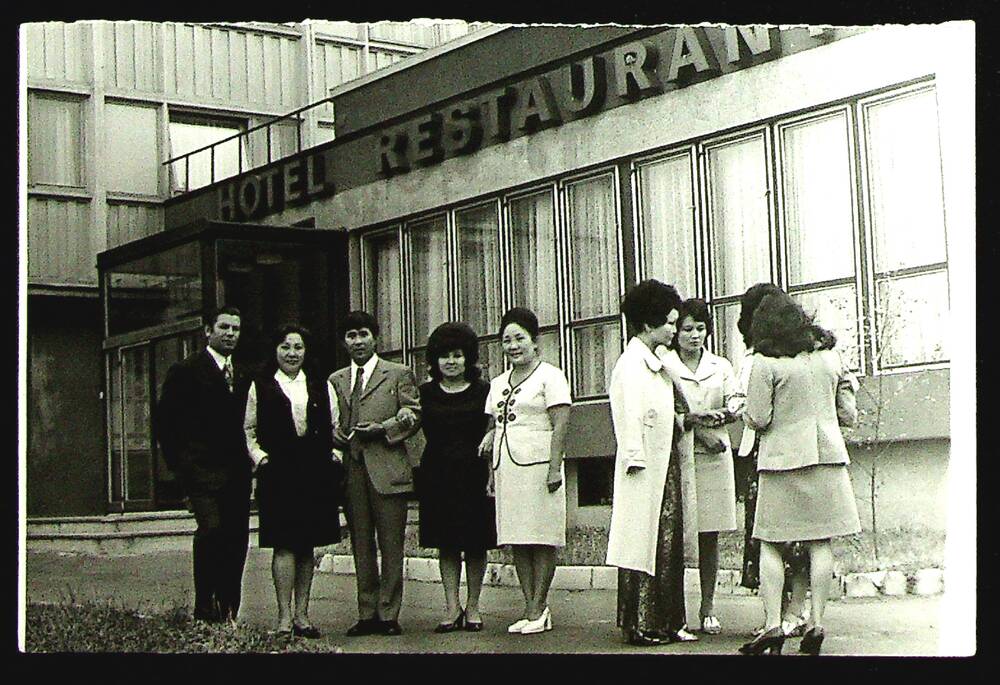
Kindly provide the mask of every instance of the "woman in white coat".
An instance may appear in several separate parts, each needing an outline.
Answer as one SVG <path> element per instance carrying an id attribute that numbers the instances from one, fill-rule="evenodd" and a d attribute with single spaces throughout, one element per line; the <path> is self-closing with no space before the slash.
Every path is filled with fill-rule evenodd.
<path id="1" fill-rule="evenodd" d="M 686 410 L 683 395 L 654 352 L 658 345 L 669 345 L 674 335 L 681 300 L 673 286 L 649 279 L 629 288 L 620 306 L 633 336 L 612 371 L 609 393 L 617 446 L 613 506 L 606 563 L 619 567 L 617 622 L 629 644 L 646 646 L 698 639 L 687 631 L 684 591 L 684 550 L 680 461 L 674 448 L 683 431 L 682 416 Z"/>

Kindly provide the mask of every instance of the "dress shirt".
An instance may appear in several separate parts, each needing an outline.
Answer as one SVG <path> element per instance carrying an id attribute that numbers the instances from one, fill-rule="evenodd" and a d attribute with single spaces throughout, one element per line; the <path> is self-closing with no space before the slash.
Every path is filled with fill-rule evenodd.
<path id="1" fill-rule="evenodd" d="M 209 346 L 206 348 L 218 366 L 220 371 L 224 371 L 224 368 L 226 364 L 231 358 L 227 356 L 224 356 L 212 348 Z"/>
<path id="2" fill-rule="evenodd" d="M 377 352 L 361 367 L 364 371 L 362 382 L 362 391 L 366 388 L 369 381 L 379 360 Z M 351 363 L 351 377 L 349 392 L 353 394 L 354 386 L 357 376 L 358 365 L 352 360 Z"/>

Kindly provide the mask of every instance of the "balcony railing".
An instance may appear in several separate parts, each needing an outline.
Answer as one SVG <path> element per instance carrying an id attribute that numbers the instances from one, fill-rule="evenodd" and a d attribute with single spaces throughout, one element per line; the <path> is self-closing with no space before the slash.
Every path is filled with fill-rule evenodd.
<path id="1" fill-rule="evenodd" d="M 303 113 L 331 102 L 333 98 L 325 98 L 242 131 L 213 143 L 171 158 L 162 163 L 169 169 L 172 195 L 182 194 L 191 191 L 191 175 L 192 159 L 197 165 L 208 156 L 208 182 L 199 184 L 198 188 L 210 185 L 220 180 L 241 174 L 246 170 L 269 164 L 274 161 L 273 128 L 291 121 L 295 126 L 295 153 L 301 152 L 302 148 Z M 237 159 L 236 172 L 219 172 L 216 165 L 218 147 L 237 141 Z M 266 162 L 262 159 L 258 161 L 247 159 L 250 155 L 250 135 L 264 129 L 266 140 Z M 292 153 L 285 153 L 277 157 L 287 156 Z"/>

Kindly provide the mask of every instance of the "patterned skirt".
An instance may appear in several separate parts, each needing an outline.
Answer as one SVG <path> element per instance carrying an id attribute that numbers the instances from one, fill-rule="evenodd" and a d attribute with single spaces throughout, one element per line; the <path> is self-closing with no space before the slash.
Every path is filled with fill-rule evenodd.
<path id="1" fill-rule="evenodd" d="M 661 506 L 656 553 L 655 575 L 649 575 L 641 571 L 622 569 L 618 571 L 617 625 L 627 632 L 639 631 L 666 634 L 672 634 L 686 625 L 686 615 L 684 591 L 684 551 L 680 461 L 676 449 L 671 456 Z"/>

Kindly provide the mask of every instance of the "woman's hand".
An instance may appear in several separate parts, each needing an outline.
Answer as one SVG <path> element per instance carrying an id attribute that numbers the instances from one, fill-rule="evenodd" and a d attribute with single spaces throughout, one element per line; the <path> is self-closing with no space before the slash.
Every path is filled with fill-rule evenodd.
<path id="1" fill-rule="evenodd" d="M 397 413 L 396 418 L 403 426 L 404 428 L 409 429 L 417 425 L 418 420 L 415 412 L 408 407 L 402 407 Z"/>
<path id="2" fill-rule="evenodd" d="M 253 468 L 253 473 L 256 474 L 259 469 L 263 466 L 269 463 L 267 455 L 265 455 L 262 459 L 257 462 L 256 463 Z"/>
<path id="3" fill-rule="evenodd" d="M 555 493 L 561 486 L 563 481 L 562 478 L 561 469 L 553 469 L 550 467 L 548 471 L 546 482 L 547 488 L 549 493 Z"/>
<path id="4" fill-rule="evenodd" d="M 685 415 L 685 425 L 689 425 L 707 427 L 717 427 L 726 423 L 729 418 L 729 413 L 722 408 L 717 410 L 713 410 L 697 412 L 690 412 Z"/>
<path id="5" fill-rule="evenodd" d="M 492 453 L 494 435 L 494 431 L 491 429 L 485 434 L 478 447 L 478 454 L 482 457 L 489 457 Z"/>
<path id="6" fill-rule="evenodd" d="M 709 453 L 716 454 L 726 451 L 726 446 L 722 439 L 711 433 L 701 431 L 696 428 L 694 435 L 696 441 L 703 445 L 707 449 Z"/>

